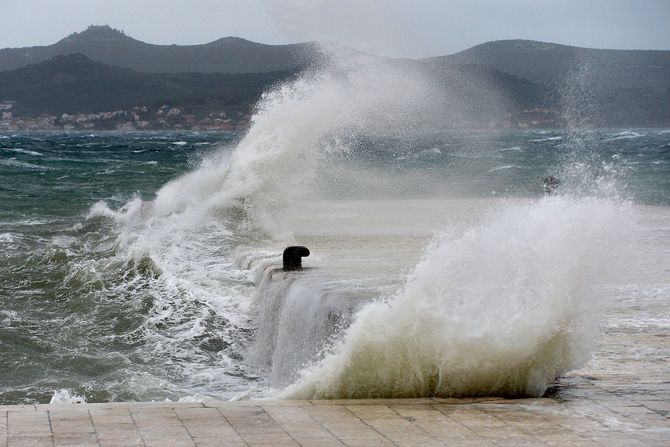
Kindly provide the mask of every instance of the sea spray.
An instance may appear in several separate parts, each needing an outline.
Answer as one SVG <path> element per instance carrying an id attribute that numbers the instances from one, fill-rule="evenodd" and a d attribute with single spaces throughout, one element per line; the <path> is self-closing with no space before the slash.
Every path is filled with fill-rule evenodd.
<path id="1" fill-rule="evenodd" d="M 265 93 L 256 108 L 250 130 L 233 146 L 229 145 L 205 156 L 197 169 L 170 181 L 157 191 L 154 200 L 145 200 L 138 194 L 116 210 L 101 202 L 94 205 L 87 216 L 88 224 L 105 223 L 117 236 L 112 248 L 113 256 L 102 261 L 101 270 L 116 272 L 118 290 L 142 298 L 144 313 L 133 335 L 142 339 L 143 356 L 165 358 L 165 365 L 157 375 L 170 374 L 188 378 L 187 382 L 215 379 L 221 388 L 232 378 L 255 377 L 241 358 L 253 334 L 255 316 L 252 300 L 256 274 L 240 267 L 239 256 L 260 247 L 267 248 L 271 240 L 291 241 L 291 229 L 284 220 L 287 204 L 296 205 L 313 187 L 319 164 L 326 153 L 347 151 L 340 135 L 388 123 L 392 116 L 397 127 L 412 113 L 405 113 L 411 103 L 422 108 L 422 99 L 431 95 L 422 82 L 399 68 L 363 57 L 347 66 L 329 63 Z M 214 357 L 218 360 L 217 367 L 208 366 Z"/>
<path id="2" fill-rule="evenodd" d="M 151 202 L 133 199 L 114 215 L 117 220 L 128 225 L 151 225 L 156 220 L 165 231 L 197 226 L 218 210 L 240 207 L 273 235 L 285 236 L 280 231 L 282 208 L 301 197 L 312 185 L 319 163 L 328 153 L 346 151 L 341 135 L 363 130 L 402 128 L 417 115 L 417 110 L 427 111 L 433 89 L 426 79 L 399 66 L 385 63 L 377 59 L 360 55 L 354 60 L 331 56 L 328 62 L 290 82 L 278 86 L 266 92 L 257 105 L 249 131 L 233 149 L 227 147 L 203 160 L 199 168 L 164 185 Z M 103 204 L 96 204 L 91 211 L 91 216 L 110 215 Z"/>
<path id="3" fill-rule="evenodd" d="M 316 359 L 321 358 L 324 346 L 331 342 L 350 324 L 354 313 L 361 307 L 361 300 L 352 300 L 332 290 L 332 284 L 328 284 L 324 275 L 317 271 L 287 272 L 276 268 L 268 270 L 258 287 L 255 302 L 257 306 L 257 331 L 246 361 L 267 372 L 272 387 L 283 387 L 289 385 L 297 379 L 300 371 Z"/>
<path id="4" fill-rule="evenodd" d="M 252 335 L 263 341 L 265 328 L 276 349 L 268 349 L 258 358 L 272 365 L 272 382 L 282 387 L 306 361 L 324 357 L 313 349 L 324 344 L 322 324 L 302 327 L 302 333 L 280 323 L 266 329 L 251 305 L 255 274 L 239 267 L 238 254 L 269 243 L 270 239 L 291 240 L 291 230 L 282 216 L 318 184 L 318 169 L 328 152 L 346 153 L 349 134 L 364 133 L 387 135 L 392 131 L 403 133 L 434 107 L 432 86 L 415 73 L 378 61 L 358 60 L 325 67 L 267 92 L 257 107 L 250 130 L 235 147 L 226 147 L 206 157 L 197 170 L 166 183 L 151 202 L 135 198 L 116 212 L 101 203 L 92 208 L 88 219 L 110 218 L 118 225 L 117 262 L 126 265 L 150 264 L 155 275 L 140 275 L 139 280 L 150 296 L 146 319 L 139 331 L 152 356 L 167 358 L 165 366 L 192 380 L 225 381 L 227 376 L 248 377 L 247 365 L 241 365 Z M 479 241 L 487 225 L 456 238 L 445 231 L 432 246 L 401 294 L 365 309 L 337 349 L 286 392 L 290 395 L 352 396 L 489 394 L 539 394 L 549 379 L 581 361 L 579 348 L 592 326 L 582 321 L 589 312 L 571 311 L 575 299 L 584 310 L 591 294 L 586 280 L 578 280 L 581 260 L 579 252 L 564 265 L 557 253 L 538 255 L 547 257 L 545 276 L 560 267 L 557 276 L 571 279 L 557 285 L 544 276 L 529 279 L 521 266 L 538 264 L 527 252 L 558 222 L 558 228 L 570 227 L 563 209 L 534 229 L 534 240 L 510 223 L 531 221 L 532 208 L 520 209 L 497 233 L 501 240 L 507 232 L 520 262 L 502 263 L 510 271 L 498 272 L 483 261 L 490 255 L 503 259 L 508 253 L 498 239 L 489 245 Z M 311 309 L 320 303 L 303 294 L 292 293 L 281 310 L 289 315 L 306 309 L 305 315 L 325 315 Z M 503 325 L 494 309 L 512 303 L 522 310 L 505 318 L 510 327 Z M 532 301 L 528 294 L 539 295 L 536 313 L 545 318 L 526 317 L 522 304 Z M 295 355 L 291 344 L 301 340 L 298 334 L 319 338 Z M 576 231 L 557 242 L 551 246 L 560 253 Z M 578 249 L 587 249 L 593 241 L 585 235 L 577 241 Z M 516 277 L 517 289 L 509 291 L 503 280 Z M 221 365 L 211 374 L 210 351 Z M 573 277 L 564 272 L 568 264 L 578 271 Z M 469 260 L 467 254 L 478 249 L 481 256 Z M 423 283 L 442 284 L 437 291 Z M 367 330 L 377 333 L 377 337 L 365 335 Z M 440 265 L 449 273 L 437 272 Z M 372 170 L 360 170 L 367 177 Z"/>
<path id="5" fill-rule="evenodd" d="M 632 257 L 632 240 L 636 218 L 628 205 L 600 199 L 561 197 L 547 197 L 535 202 L 510 206 L 497 212 L 481 225 L 459 233 L 446 229 L 437 234 L 404 286 L 395 296 L 371 303 L 361 310 L 344 337 L 321 362 L 303 371 L 299 380 L 281 392 L 283 398 L 360 398 L 493 395 L 518 396 L 540 396 L 556 377 L 585 363 L 597 333 L 600 302 L 596 286 L 613 278 Z"/>
<path id="6" fill-rule="evenodd" d="M 87 402 L 86 398 L 75 393 L 67 389 L 60 389 L 55 391 L 49 403 L 53 405 L 85 404 Z"/>

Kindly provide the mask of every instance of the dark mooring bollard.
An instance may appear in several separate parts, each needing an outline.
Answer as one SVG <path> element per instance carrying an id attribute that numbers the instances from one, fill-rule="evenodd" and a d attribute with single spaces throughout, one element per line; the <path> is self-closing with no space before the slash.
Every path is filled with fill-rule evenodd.
<path id="1" fill-rule="evenodd" d="M 294 270 L 298 270 L 302 269 L 301 257 L 306 257 L 310 255 L 310 250 L 303 246 L 288 246 L 283 252 L 283 268 L 285 271 Z"/>

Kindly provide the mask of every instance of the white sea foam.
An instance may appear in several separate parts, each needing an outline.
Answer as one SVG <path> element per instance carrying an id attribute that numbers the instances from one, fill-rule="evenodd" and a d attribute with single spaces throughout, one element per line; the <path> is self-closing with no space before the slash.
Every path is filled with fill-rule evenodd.
<path id="1" fill-rule="evenodd" d="M 621 131 L 623 132 L 618 132 L 613 134 L 608 138 L 604 141 L 615 141 L 625 139 L 634 139 L 642 137 L 646 135 L 646 134 L 638 132 L 632 131 Z"/>
<path id="2" fill-rule="evenodd" d="M 395 397 L 483 395 L 541 395 L 554 378 L 585 363 L 598 327 L 599 299 L 592 285 L 611 279 L 633 256 L 630 236 L 634 234 L 635 216 L 628 206 L 603 200 L 553 197 L 535 203 L 511 206 L 496 213 L 482 225 L 459 232 L 447 229 L 438 234 L 401 290 L 388 299 L 369 304 L 361 311 L 344 337 L 320 363 L 303 371 L 301 380 L 282 391 L 281 397 L 306 398 Z"/>
<path id="3" fill-rule="evenodd" d="M 75 393 L 67 389 L 60 389 L 55 391 L 50 401 L 50 404 L 62 405 L 77 404 L 83 404 L 87 403 L 86 398 Z"/>
<path id="4" fill-rule="evenodd" d="M 12 148 L 11 151 L 18 153 L 34 156 L 43 156 L 43 154 L 35 151 L 18 148 Z"/>
<path id="5" fill-rule="evenodd" d="M 501 165 L 487 170 L 487 173 L 491 173 L 501 171 L 512 169 L 518 167 L 515 165 Z"/>
<path id="6" fill-rule="evenodd" d="M 40 170 L 49 170 L 52 168 L 45 167 L 30 163 L 26 162 L 19 161 L 14 158 L 10 158 L 8 159 L 4 159 L 0 160 L 0 164 L 8 166 L 18 167 L 22 168 Z"/>
<path id="7" fill-rule="evenodd" d="M 559 136 L 553 136 L 555 137 L 550 137 L 535 139 L 529 141 L 534 142 L 543 142 L 554 141 L 558 141 L 563 139 L 563 137 Z"/>
<path id="8" fill-rule="evenodd" d="M 0 243 L 9 244 L 13 244 L 16 240 L 16 235 L 12 233 L 6 232 L 2 233 L 0 233 Z"/>
<path id="9" fill-rule="evenodd" d="M 91 207 L 88 214 L 86 218 L 87 220 L 98 217 L 108 217 L 112 218 L 117 216 L 117 213 L 110 209 L 106 203 L 102 201 L 98 201 Z"/>

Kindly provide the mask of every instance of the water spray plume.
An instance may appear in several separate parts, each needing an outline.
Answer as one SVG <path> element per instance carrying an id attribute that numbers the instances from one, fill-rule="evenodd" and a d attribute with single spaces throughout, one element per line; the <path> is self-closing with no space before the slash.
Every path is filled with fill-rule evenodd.
<path id="1" fill-rule="evenodd" d="M 612 202 L 590 199 L 577 200 L 563 197 L 550 197 L 535 203 L 511 206 L 494 214 L 486 223 L 457 234 L 445 229 L 436 236 L 402 289 L 388 299 L 372 303 L 361 310 L 343 339 L 322 362 L 302 372 L 302 379 L 279 394 L 288 398 L 368 398 L 499 395 L 508 396 L 541 396 L 555 378 L 584 364 L 597 334 L 601 303 L 595 289 L 598 283 L 611 279 L 631 255 L 630 241 L 620 236 L 635 230 L 635 220 L 628 207 Z"/>

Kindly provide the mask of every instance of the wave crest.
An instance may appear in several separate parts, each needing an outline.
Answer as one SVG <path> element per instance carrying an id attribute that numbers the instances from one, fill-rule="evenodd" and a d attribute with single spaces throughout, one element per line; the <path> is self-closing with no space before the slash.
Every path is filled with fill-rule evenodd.
<path id="1" fill-rule="evenodd" d="M 584 364 L 598 329 L 599 298 L 595 286 L 606 281 L 625 261 L 630 262 L 630 238 L 636 221 L 629 206 L 601 200 L 553 197 L 531 204 L 511 206 L 499 212 L 484 224 L 459 234 L 446 230 L 437 235 L 401 291 L 387 300 L 369 304 L 361 311 L 343 339 L 321 363 L 303 371 L 301 379 L 280 395 L 289 398 L 367 398 L 498 395 L 513 396 L 540 396 L 557 376 Z"/>

